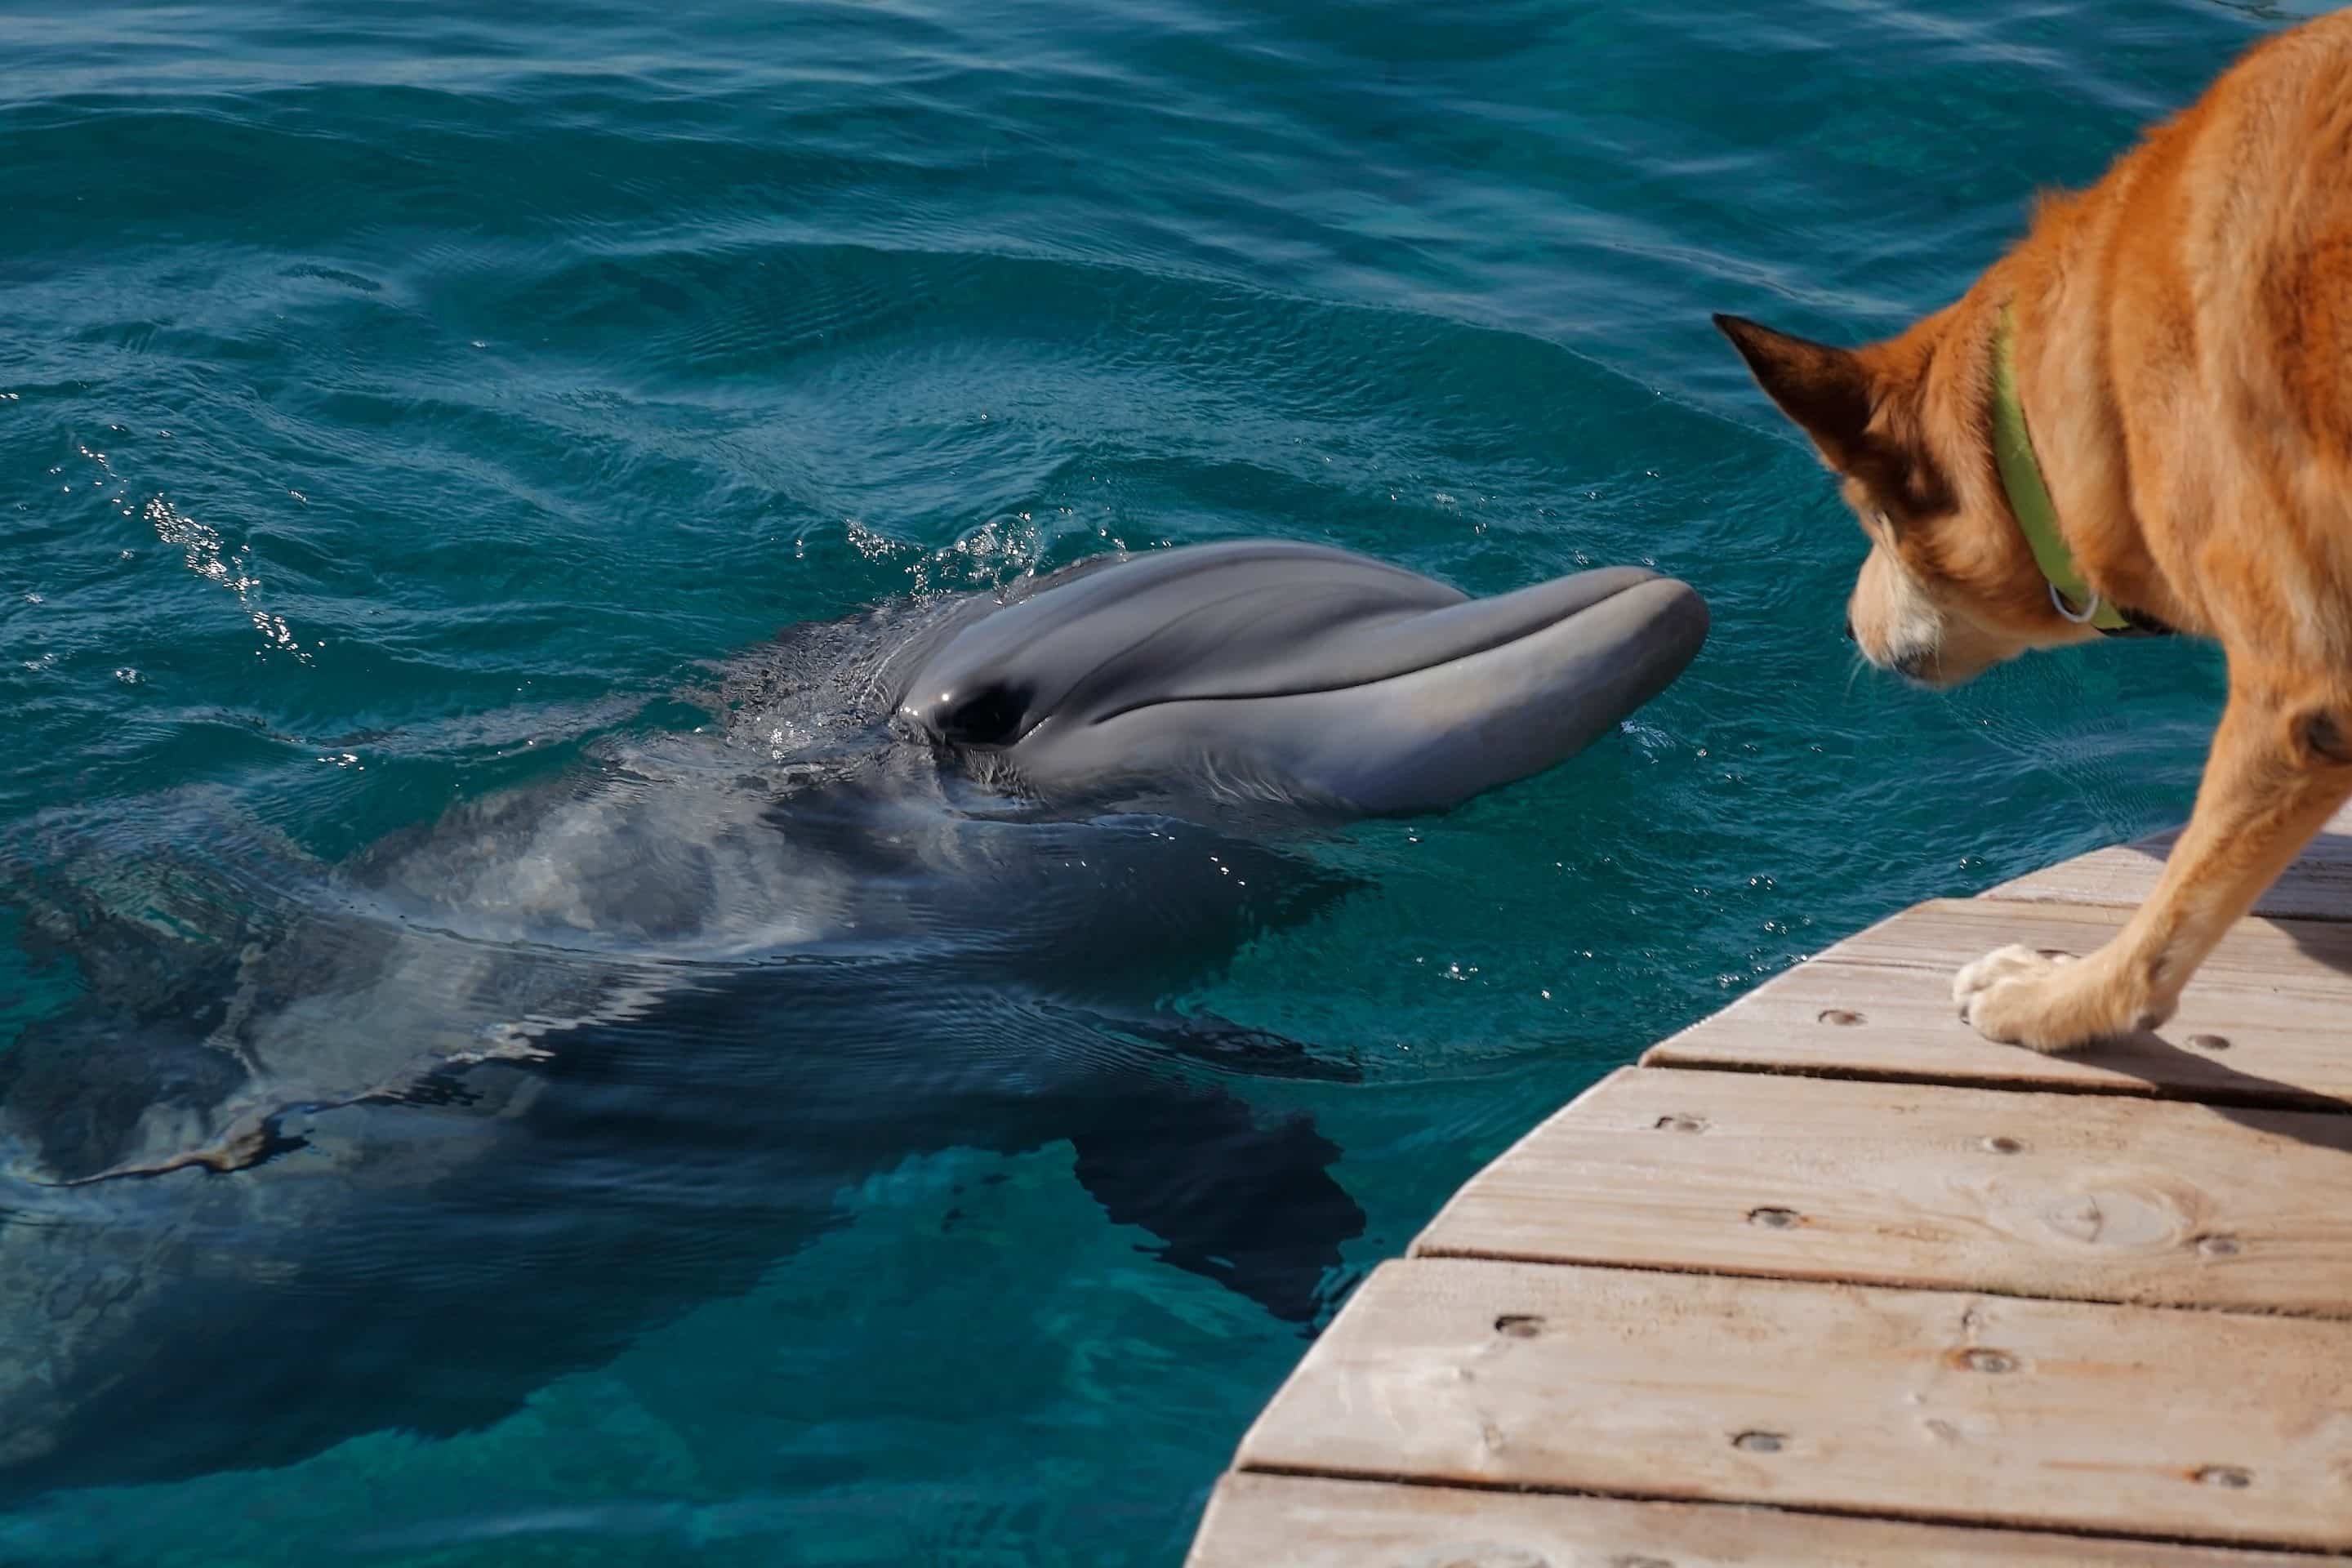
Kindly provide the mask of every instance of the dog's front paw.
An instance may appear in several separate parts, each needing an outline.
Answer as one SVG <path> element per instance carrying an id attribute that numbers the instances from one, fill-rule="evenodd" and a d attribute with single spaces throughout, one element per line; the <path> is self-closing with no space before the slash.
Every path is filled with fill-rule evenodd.
<path id="1" fill-rule="evenodd" d="M 2038 980 L 2053 974 L 2075 961 L 2072 954 L 2053 951 L 2041 951 L 2012 943 L 1998 949 L 1962 967 L 1953 978 L 1953 997 L 1966 1018 L 1975 999 L 1996 987 L 2011 982 Z"/>
<path id="2" fill-rule="evenodd" d="M 2110 1021 L 2099 1017 L 2095 997 L 2086 994 L 2090 970 L 2069 956 L 2011 944 L 1964 966 L 1954 978 L 1953 995 L 1963 1019 L 1986 1038 L 2046 1052 L 2060 1052 L 2081 1047 L 2116 1032 Z"/>

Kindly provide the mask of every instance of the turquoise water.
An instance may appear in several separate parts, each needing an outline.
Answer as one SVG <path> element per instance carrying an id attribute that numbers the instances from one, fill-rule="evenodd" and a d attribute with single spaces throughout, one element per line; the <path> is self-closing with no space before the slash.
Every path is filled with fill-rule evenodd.
<path id="1" fill-rule="evenodd" d="M 1584 758 L 1441 819 L 1357 826 L 1334 851 L 1359 885 L 1303 921 L 1267 925 L 1161 998 L 1357 1063 L 1359 1080 L 1244 1082 L 1254 1107 L 1311 1112 L 1365 1221 L 1331 1289 L 1405 1244 L 1452 1188 L 1569 1094 L 1807 952 L 1916 899 L 1959 893 L 2182 816 L 2220 695 L 2218 660 L 2193 647 L 2116 646 L 2021 664 L 1943 698 L 1854 673 L 1837 626 L 1861 539 L 1706 321 L 1720 308 L 1840 338 L 1889 330 L 1952 295 L 2012 237 L 2035 186 L 2085 179 L 2247 40 L 2316 6 L 2044 0 L 1671 0 L 1657 5 L 1133 3 L 509 5 L 479 14 L 345 3 L 10 10 L 0 96 L 0 489 L 10 546 L 0 564 L 0 822 L 75 805 L 136 824 L 158 792 L 197 789 L 328 859 L 484 792 L 561 772 L 597 745 L 692 726 L 708 666 L 792 623 L 1011 577 L 1100 551 L 1263 533 L 1335 541 L 1486 593 L 1599 563 L 1654 562 L 1709 596 L 1715 640 L 1681 683 Z M 1067 1142 L 1003 1154 L 947 1142 L 864 1174 L 788 1242 L 747 1221 L 723 1270 L 657 1252 L 483 1284 L 394 1275 L 445 1314 L 432 1354 L 503 1395 L 427 1419 L 297 1293 L 165 1380 L 175 1419 L 218 1422 L 215 1468 L 132 1482 L 53 1486 L 0 1517 L 0 1560 L 61 1563 L 385 1563 L 1172 1564 L 1222 1461 L 1304 1341 L 1255 1301 L 1168 1263 L 1087 1194 Z M 676 1269 L 598 1354 L 493 1367 L 466 1326 L 519 1300 L 551 1328 L 602 1314 L 625 1277 Z M 0 946 L 0 1006 L 13 1029 L 70 1009 L 76 980 Z M 770 1205 L 759 1162 L 698 1167 L 750 1216 Z M 637 1147 L 636 1184 L 690 1148 Z"/>

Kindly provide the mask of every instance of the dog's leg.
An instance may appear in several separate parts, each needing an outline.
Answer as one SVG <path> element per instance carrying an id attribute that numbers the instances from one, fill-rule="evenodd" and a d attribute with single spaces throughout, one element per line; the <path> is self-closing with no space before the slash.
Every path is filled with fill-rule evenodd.
<path id="1" fill-rule="evenodd" d="M 2352 692 L 2336 691 L 2316 700 L 2306 687 L 2292 693 L 2234 679 L 2191 817 L 2151 895 L 2113 941 L 2078 962 L 2015 946 L 2001 949 L 1961 969 L 1953 988 L 1964 1019 L 1989 1038 L 2056 1053 L 2159 1026 L 2172 1016 L 2184 984 L 2223 934 L 2303 849 L 2334 811 L 2352 796 Z"/>

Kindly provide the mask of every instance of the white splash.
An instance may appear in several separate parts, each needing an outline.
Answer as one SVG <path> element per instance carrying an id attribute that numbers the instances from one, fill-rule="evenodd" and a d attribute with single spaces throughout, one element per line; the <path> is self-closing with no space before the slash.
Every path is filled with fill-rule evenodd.
<path id="1" fill-rule="evenodd" d="M 303 664 L 313 663 L 311 655 L 302 649 L 285 619 L 257 602 L 262 581 L 250 573 L 248 547 L 228 550 L 217 530 L 182 512 L 160 494 L 146 502 L 145 514 L 163 543 L 182 550 L 189 570 L 229 591 L 268 644 L 288 653 Z"/>

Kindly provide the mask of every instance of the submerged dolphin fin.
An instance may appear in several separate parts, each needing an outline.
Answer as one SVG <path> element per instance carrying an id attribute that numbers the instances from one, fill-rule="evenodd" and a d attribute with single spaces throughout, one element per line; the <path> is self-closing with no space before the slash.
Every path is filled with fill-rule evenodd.
<path id="1" fill-rule="evenodd" d="M 1173 1266 L 1214 1280 L 1256 1301 L 1285 1321 L 1310 1325 L 1332 1301 L 1326 1282 L 1342 1262 L 1341 1245 L 1362 1233 L 1367 1216 L 1328 1171 L 1342 1152 L 1303 1113 L 1263 1123 L 1238 1100 L 1218 1089 L 1155 1076 L 1125 1099 L 1118 1120 L 1076 1134 L 1076 1176 L 1114 1222 L 1139 1226 L 1160 1238 L 1151 1254 Z"/>

